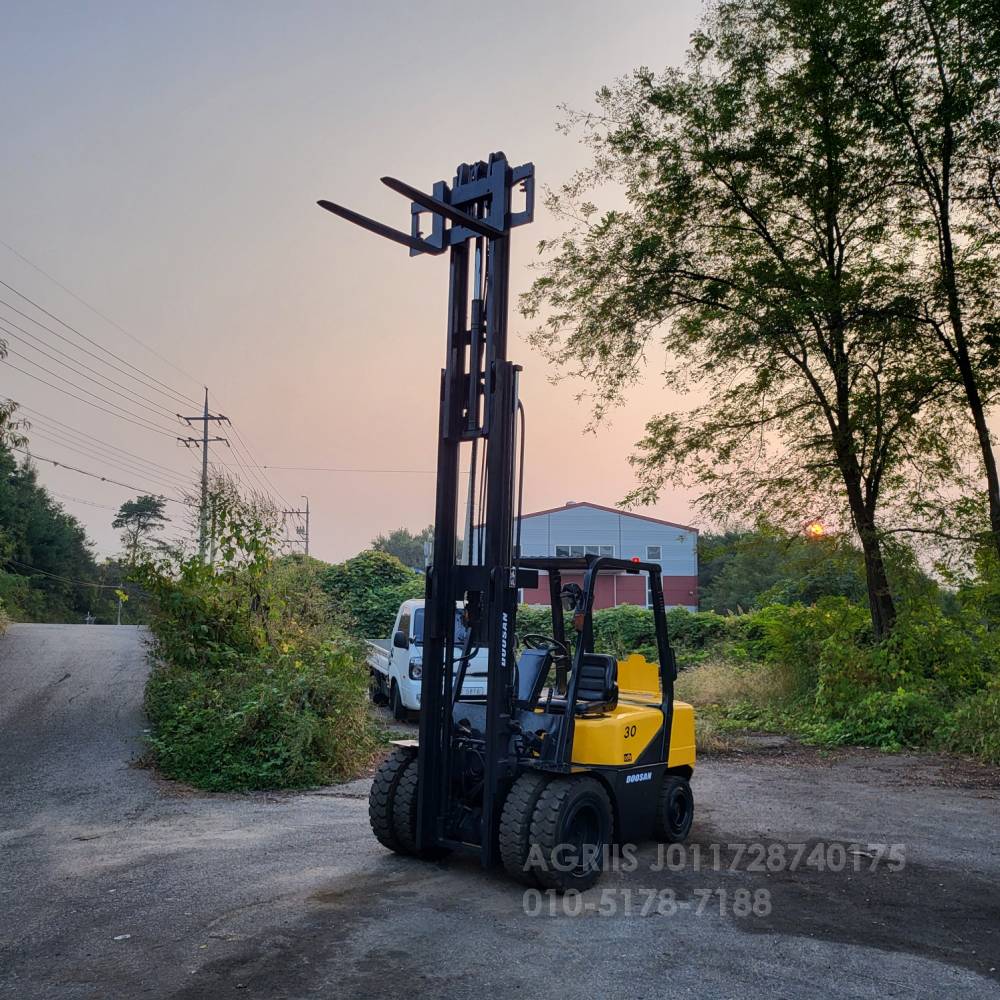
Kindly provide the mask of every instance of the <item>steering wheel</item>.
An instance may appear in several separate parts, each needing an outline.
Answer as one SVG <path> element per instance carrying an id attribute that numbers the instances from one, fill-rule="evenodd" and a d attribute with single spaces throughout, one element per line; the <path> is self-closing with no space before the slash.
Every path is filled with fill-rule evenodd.
<path id="1" fill-rule="evenodd" d="M 522 644 L 527 648 L 548 650 L 557 655 L 570 659 L 572 655 L 565 643 L 560 642 L 552 637 L 541 634 L 533 633 L 528 633 L 521 637 Z"/>

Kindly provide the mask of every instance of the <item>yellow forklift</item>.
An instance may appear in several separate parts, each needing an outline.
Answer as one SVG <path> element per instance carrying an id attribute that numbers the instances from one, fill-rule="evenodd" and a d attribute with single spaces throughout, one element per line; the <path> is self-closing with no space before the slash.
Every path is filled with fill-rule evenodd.
<path id="1" fill-rule="evenodd" d="M 438 182 L 430 195 L 388 176 L 382 182 L 410 199 L 410 232 L 394 229 L 327 200 L 318 204 L 337 215 L 409 248 L 411 256 L 449 253 L 450 276 L 445 363 L 441 376 L 434 545 L 426 584 L 419 741 L 399 741 L 374 777 L 369 802 L 371 829 L 390 851 L 431 859 L 455 850 L 475 850 L 485 867 L 500 863 L 523 883 L 559 890 L 584 889 L 596 882 L 611 846 L 654 838 L 677 843 L 687 836 L 694 813 L 690 782 L 695 761 L 693 708 L 672 698 L 677 666 L 668 640 L 659 564 L 599 556 L 576 558 L 521 557 L 519 539 L 523 490 L 525 419 L 518 393 L 518 367 L 506 358 L 510 230 L 533 219 L 534 169 L 531 163 L 512 168 L 501 152 L 482 162 L 460 165 L 451 183 Z M 622 661 L 595 651 L 592 620 L 596 581 L 601 573 L 646 574 L 655 624 L 657 663 L 634 655 Z M 537 587 L 542 573 L 547 577 L 551 609 L 551 634 L 522 634 L 520 656 L 515 631 L 519 589 Z M 486 693 L 476 698 L 462 694 L 466 664 L 483 647 L 489 654 Z M 463 552 L 458 552 L 461 459 L 469 473 Z M 582 578 L 582 584 L 564 583 L 565 573 Z M 457 628 L 456 604 L 463 609 Z"/>

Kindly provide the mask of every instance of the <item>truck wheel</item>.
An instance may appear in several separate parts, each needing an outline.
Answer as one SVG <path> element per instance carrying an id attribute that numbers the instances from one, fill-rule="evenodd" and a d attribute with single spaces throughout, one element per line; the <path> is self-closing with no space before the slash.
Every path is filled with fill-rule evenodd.
<path id="1" fill-rule="evenodd" d="M 415 756 L 405 767 L 397 789 L 393 814 L 393 823 L 396 840 L 401 846 L 397 849 L 402 853 L 420 857 L 426 860 L 437 860 L 450 853 L 447 848 L 435 847 L 418 851 L 416 840 L 419 767 Z"/>
<path id="2" fill-rule="evenodd" d="M 538 801 L 548 782 L 544 775 L 528 771 L 521 774 L 512 785 L 505 801 L 501 815 L 499 834 L 500 855 L 505 869 L 513 878 L 525 885 L 534 886 L 538 884 L 534 871 L 528 867 L 531 823 Z"/>
<path id="3" fill-rule="evenodd" d="M 376 705 L 383 705 L 387 703 L 387 699 L 384 690 L 384 683 L 380 674 L 376 671 L 372 670 L 370 674 L 369 693 L 371 702 Z"/>
<path id="4" fill-rule="evenodd" d="M 529 857 L 537 861 L 533 870 L 542 887 L 564 892 L 571 889 L 582 891 L 593 885 L 601 874 L 605 849 L 611 838 L 613 820 L 610 800 L 604 786 L 595 778 L 581 777 L 549 779 L 539 798 L 530 827 Z"/>
<path id="5" fill-rule="evenodd" d="M 401 852 L 401 847 L 394 831 L 393 819 L 399 783 L 407 766 L 414 757 L 412 751 L 398 746 L 380 765 L 373 779 L 369 796 L 369 814 L 371 829 L 379 842 L 392 851 Z"/>
<path id="6" fill-rule="evenodd" d="M 393 719 L 399 722 L 407 721 L 408 715 L 408 711 L 403 704 L 401 698 L 397 681 L 392 681 L 389 703 Z"/>
<path id="7" fill-rule="evenodd" d="M 681 843 L 687 838 L 693 821 L 694 805 L 693 795 L 689 782 L 683 777 L 668 774 L 664 776 L 656 817 L 655 836 L 659 841 L 669 843 Z"/>

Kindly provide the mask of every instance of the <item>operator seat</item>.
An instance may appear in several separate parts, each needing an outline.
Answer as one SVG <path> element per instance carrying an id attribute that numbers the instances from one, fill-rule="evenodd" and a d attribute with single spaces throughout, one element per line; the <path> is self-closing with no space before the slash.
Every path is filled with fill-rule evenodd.
<path id="1" fill-rule="evenodd" d="M 590 653 L 582 656 L 578 684 L 575 710 L 577 715 L 596 715 L 609 713 L 617 707 L 619 692 L 617 680 L 618 663 L 614 655 Z M 553 698 L 549 704 L 552 711 L 566 713 L 567 698 Z"/>

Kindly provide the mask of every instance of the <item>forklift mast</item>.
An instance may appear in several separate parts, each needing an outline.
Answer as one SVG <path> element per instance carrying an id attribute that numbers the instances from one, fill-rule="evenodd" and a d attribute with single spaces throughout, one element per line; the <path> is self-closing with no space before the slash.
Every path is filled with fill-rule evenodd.
<path id="1" fill-rule="evenodd" d="M 515 625 L 518 587 L 537 585 L 538 571 L 518 570 L 517 527 L 519 523 L 524 432 L 523 411 L 518 398 L 518 367 L 507 359 L 508 288 L 511 228 L 533 221 L 534 165 L 510 166 L 503 153 L 493 153 L 487 162 L 460 165 L 451 183 L 436 182 L 430 195 L 388 176 L 381 181 L 411 201 L 410 232 L 394 229 L 331 202 L 319 201 L 320 206 L 372 232 L 408 247 L 411 256 L 449 252 L 449 285 L 445 363 L 441 373 L 433 556 L 427 574 L 418 761 L 417 848 L 424 853 L 439 847 L 476 847 L 485 866 L 495 862 L 500 807 L 513 774 L 510 751 L 514 685 Z M 453 777 L 455 750 L 453 710 L 471 654 L 484 646 L 489 652 L 480 814 L 471 817 L 455 799 Z M 467 453 L 469 513 L 464 521 L 465 551 L 458 553 L 461 456 Z M 466 626 L 463 646 L 456 646 L 456 606 L 461 606 Z M 515 190 L 523 191 L 523 205 L 514 210 Z"/>

